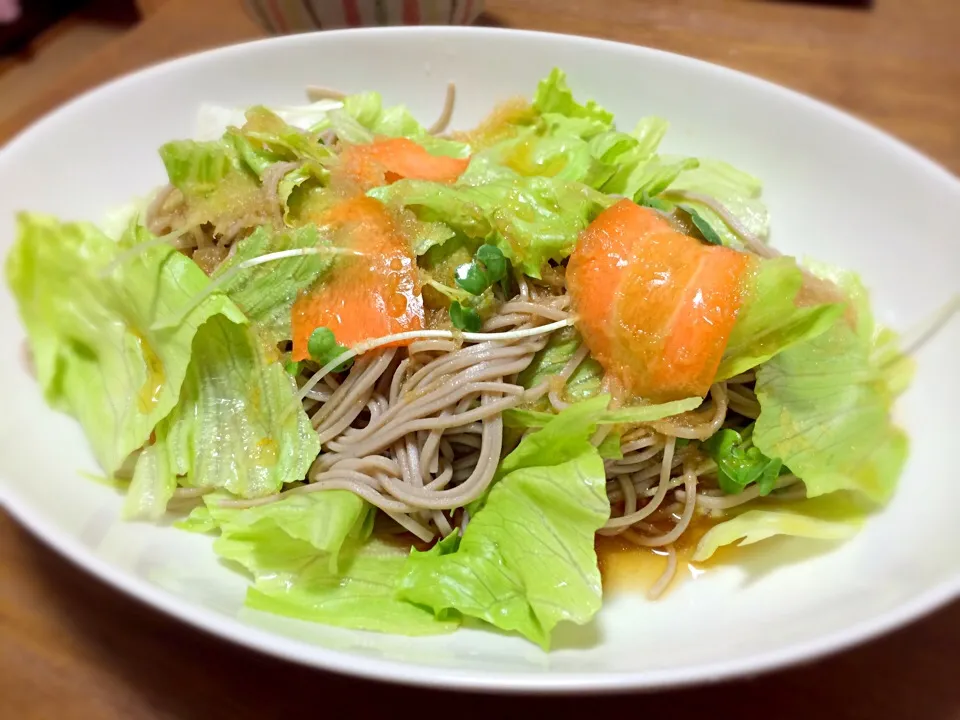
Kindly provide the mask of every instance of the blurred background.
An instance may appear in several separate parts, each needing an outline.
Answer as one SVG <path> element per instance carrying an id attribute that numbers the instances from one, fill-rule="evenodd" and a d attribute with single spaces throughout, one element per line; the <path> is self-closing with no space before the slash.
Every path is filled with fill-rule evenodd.
<path id="1" fill-rule="evenodd" d="M 397 24 L 475 24 L 586 35 L 655 47 L 734 67 L 815 96 L 862 117 L 923 150 L 956 173 L 960 171 L 960 44 L 960 0 L 602 0 L 205 0 L 0 0 L 0 144 L 59 103 L 115 76 L 175 56 L 267 35 L 347 26 Z"/>

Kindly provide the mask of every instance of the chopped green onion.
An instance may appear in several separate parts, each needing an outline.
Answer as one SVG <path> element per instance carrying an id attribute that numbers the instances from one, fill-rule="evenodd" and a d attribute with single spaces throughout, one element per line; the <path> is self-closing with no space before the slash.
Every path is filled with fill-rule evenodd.
<path id="1" fill-rule="evenodd" d="M 307 348 L 312 359 L 322 365 L 326 364 L 348 350 L 349 348 L 338 343 L 332 331 L 325 327 L 319 327 L 314 330 L 309 338 Z M 335 372 L 342 372 L 351 366 L 353 361 L 350 359 L 332 370 Z"/>
<path id="2" fill-rule="evenodd" d="M 472 262 L 461 265 L 455 270 L 455 277 L 457 285 L 466 291 L 474 295 L 480 295 L 488 288 L 505 278 L 507 274 L 507 260 L 498 247 L 486 244 L 478 249 Z"/>
<path id="3" fill-rule="evenodd" d="M 756 482 L 759 486 L 760 495 L 765 496 L 775 488 L 777 478 L 783 471 L 783 462 L 778 458 L 769 458 L 752 444 L 752 424 L 741 433 L 729 428 L 725 428 L 708 439 L 701 446 L 717 463 L 717 477 L 721 490 L 727 494 L 737 494 L 750 484 Z"/>
<path id="4" fill-rule="evenodd" d="M 703 240 L 707 243 L 713 245 L 723 245 L 722 239 L 705 218 L 701 215 L 693 208 L 687 205 L 678 206 L 689 215 L 691 220 L 701 235 Z"/>
<path id="5" fill-rule="evenodd" d="M 672 204 L 659 198 L 649 196 L 645 190 L 637 201 L 640 205 L 648 207 L 667 213 L 672 212 L 674 208 Z"/>
<path id="6" fill-rule="evenodd" d="M 476 310 L 472 308 L 462 306 L 459 302 L 454 301 L 450 306 L 449 312 L 452 324 L 455 328 L 469 332 L 476 332 L 480 330 L 481 324 L 480 316 Z"/>

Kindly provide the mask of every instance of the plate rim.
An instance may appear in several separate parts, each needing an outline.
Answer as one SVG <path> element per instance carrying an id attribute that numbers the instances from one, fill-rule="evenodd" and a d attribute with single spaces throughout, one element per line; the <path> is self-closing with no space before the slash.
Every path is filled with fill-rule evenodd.
<path id="1" fill-rule="evenodd" d="M 0 504 L 35 537 L 78 567 L 121 592 L 192 627 L 222 639 L 277 658 L 356 677 L 412 686 L 466 691 L 565 694 L 589 692 L 606 693 L 688 686 L 762 674 L 829 655 L 875 638 L 934 611 L 960 596 L 960 573 L 925 590 L 904 603 L 841 630 L 730 661 L 714 661 L 675 668 L 588 675 L 567 672 L 521 673 L 512 674 L 432 667 L 367 657 L 285 637 L 191 603 L 111 565 L 33 509 L 29 502 L 19 502 L 14 482 L 0 471 Z M 617 45 L 619 50 L 693 68 L 744 83 L 791 102 L 804 104 L 847 128 L 871 137 L 912 164 L 918 164 L 960 193 L 960 179 L 940 163 L 865 120 L 808 95 L 733 68 L 663 50 L 604 39 L 539 31 L 478 27 L 410 26 L 335 30 L 265 38 L 217 47 L 149 65 L 87 90 L 50 111 L 14 135 L 0 150 L 0 171 L 8 157 L 63 116 L 135 82 L 143 82 L 172 69 L 216 56 L 224 60 L 260 45 L 288 45 L 322 43 L 318 38 L 362 35 L 460 36 L 494 37 L 504 35 L 597 48 Z"/>

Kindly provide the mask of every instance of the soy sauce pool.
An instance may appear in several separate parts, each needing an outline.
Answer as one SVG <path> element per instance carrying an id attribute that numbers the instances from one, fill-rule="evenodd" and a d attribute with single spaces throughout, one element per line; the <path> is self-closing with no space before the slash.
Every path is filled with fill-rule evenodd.
<path id="1" fill-rule="evenodd" d="M 641 547 L 620 536 L 610 536 L 596 535 L 595 548 L 605 594 L 611 592 L 649 594 L 669 567 L 669 552 L 664 548 Z M 657 596 L 663 597 L 688 580 L 696 580 L 715 562 L 697 563 L 692 561 L 697 545 L 705 533 L 721 520 L 703 517 L 695 520 L 674 545 L 676 556 L 676 569 L 671 580 Z"/>

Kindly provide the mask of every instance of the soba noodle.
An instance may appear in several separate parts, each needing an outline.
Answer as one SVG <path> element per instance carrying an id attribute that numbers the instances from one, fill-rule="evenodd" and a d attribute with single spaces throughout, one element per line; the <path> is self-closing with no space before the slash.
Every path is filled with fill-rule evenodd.
<path id="1" fill-rule="evenodd" d="M 529 389 L 515 380 L 547 343 L 551 333 L 513 337 L 510 332 L 535 330 L 551 322 L 570 320 L 567 297 L 536 289 L 526 291 L 527 299 L 508 299 L 482 329 L 509 338 L 459 342 L 444 338 L 417 340 L 405 348 L 378 348 L 360 356 L 353 367 L 337 379 L 328 374 L 319 379 L 306 372 L 298 379 L 303 388 L 313 384 L 304 394 L 304 405 L 323 446 L 304 482 L 270 497 L 222 502 L 229 507 L 249 507 L 272 502 L 289 495 L 333 489 L 349 490 L 370 502 L 404 530 L 425 541 L 450 534 L 470 523 L 464 507 L 487 492 L 501 458 L 509 451 L 502 419 L 503 411 L 545 399 L 558 410 L 568 405 L 562 387 L 588 355 L 585 345 L 578 348 L 557 375 Z M 743 407 L 742 420 L 753 415 L 752 375 L 745 375 L 713 386 L 702 410 L 630 428 L 621 436 L 621 458 L 605 462 L 612 516 L 600 534 L 621 536 L 643 547 L 672 549 L 698 512 L 711 513 L 757 497 L 756 487 L 732 497 L 721 494 L 716 483 L 715 466 L 687 446 L 678 449 L 678 440 L 707 439 Z M 777 487 L 787 487 L 796 480 L 785 475 Z M 609 426 L 593 440 L 599 444 L 610 430 Z M 668 512 L 671 507 L 681 507 L 680 514 Z"/>
<path id="2" fill-rule="evenodd" d="M 321 451 L 304 479 L 267 498 L 222 500 L 224 506 L 241 508 L 267 504 L 291 495 L 336 489 L 353 492 L 383 511 L 376 527 L 385 533 L 408 532 L 425 542 L 465 529 L 471 520 L 465 507 L 488 491 L 500 461 L 520 438 L 504 431 L 503 412 L 536 403 L 560 412 L 573 402 L 566 395 L 566 384 L 590 354 L 585 344 L 577 348 L 559 372 L 535 387 L 523 387 L 517 379 L 556 333 L 573 322 L 562 266 L 549 268 L 542 279 L 516 278 L 516 295 L 498 298 L 498 310 L 484 320 L 480 333 L 455 334 L 431 330 L 409 334 L 407 347 L 381 347 L 386 341 L 356 348 L 320 369 L 303 370 L 298 377 L 300 400 L 321 442 Z M 668 557 L 666 571 L 649 591 L 652 598 L 666 590 L 678 566 L 676 546 L 698 515 L 715 515 L 760 497 L 756 484 L 735 495 L 725 495 L 718 486 L 716 465 L 697 450 L 697 444 L 727 425 L 742 427 L 759 416 L 760 406 L 753 391 L 754 375 L 750 372 L 713 385 L 701 409 L 658 421 L 617 428 L 602 426 L 592 440 L 597 446 L 615 431 L 619 433 L 621 457 L 604 462 L 611 517 L 598 534 L 615 536 Z M 260 224 L 283 226 L 277 183 L 299 163 L 275 163 L 263 174 L 261 191 L 271 212 L 255 211 L 222 228 L 205 225 L 189 228 L 182 194 L 169 184 L 158 192 L 146 211 L 146 227 L 184 252 L 194 254 L 210 272 L 233 253 L 238 241 Z M 715 212 L 752 252 L 767 258 L 777 255 L 722 206 L 706 196 L 676 192 L 676 198 L 702 203 Z M 772 496 L 780 501 L 803 497 L 794 475 L 780 477 Z M 456 88 L 449 86 L 442 113 L 429 132 L 444 132 L 452 113 Z M 310 100 L 343 99 L 337 91 L 311 87 Z M 177 503 L 201 496 L 200 490 L 180 489 L 174 494 Z M 230 272 L 284 256 L 277 253 L 246 261 Z M 357 361 L 346 373 L 330 371 L 354 355 Z"/>

